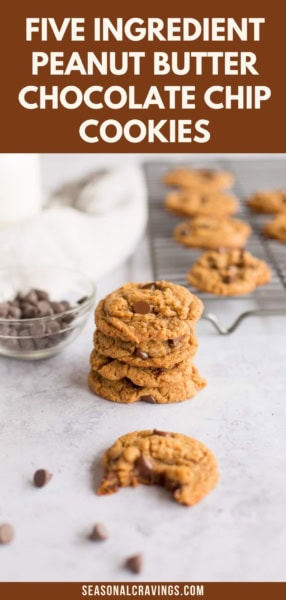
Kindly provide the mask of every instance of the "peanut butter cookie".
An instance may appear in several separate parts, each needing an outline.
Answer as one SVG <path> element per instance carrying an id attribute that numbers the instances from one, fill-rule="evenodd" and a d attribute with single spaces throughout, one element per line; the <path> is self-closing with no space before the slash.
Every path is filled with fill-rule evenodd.
<path id="1" fill-rule="evenodd" d="M 260 191 L 254 194 L 248 199 L 247 203 L 250 209 L 258 213 L 270 214 L 281 213 L 286 213 L 286 190 L 275 190 L 273 191 Z"/>
<path id="2" fill-rule="evenodd" d="M 210 169 L 198 169 L 176 168 L 164 176 L 163 181 L 167 185 L 184 188 L 198 188 L 202 191 L 215 191 L 229 189 L 234 184 L 234 178 L 232 174 L 226 171 Z"/>
<path id="3" fill-rule="evenodd" d="M 94 335 L 94 346 L 98 353 L 105 356 L 117 359 L 130 365 L 143 368 L 169 368 L 190 357 L 194 356 L 197 350 L 198 344 L 194 331 L 191 329 L 190 334 L 167 340 L 150 340 L 143 342 L 139 345 L 134 342 L 130 342 L 124 341 L 119 338 L 113 338 L 106 335 L 97 329 Z"/>
<path id="4" fill-rule="evenodd" d="M 154 429 L 130 433 L 119 438 L 103 455 L 104 478 L 98 490 L 99 495 L 111 494 L 118 491 L 120 487 L 136 486 L 141 483 L 146 485 L 159 484 L 171 491 L 176 501 L 183 505 L 190 506 L 197 503 L 215 487 L 219 478 L 217 463 L 213 453 L 202 443 L 183 434 L 171 433 Z"/>
<path id="5" fill-rule="evenodd" d="M 142 387 L 159 387 L 165 384 L 174 385 L 181 382 L 186 379 L 192 377 L 193 371 L 192 359 L 190 358 L 179 363 L 168 369 L 160 368 L 144 368 L 132 366 L 120 361 L 101 355 L 93 349 L 90 358 L 91 369 L 99 374 L 103 377 L 112 381 L 118 381 L 127 378 L 133 383 Z"/>
<path id="6" fill-rule="evenodd" d="M 92 370 L 89 375 L 89 386 L 92 392 L 105 399 L 120 403 L 131 403 L 139 401 L 154 404 L 162 404 L 180 402 L 193 397 L 201 389 L 206 386 L 206 381 L 200 377 L 196 368 L 193 365 L 187 376 L 183 377 L 171 385 L 168 383 L 162 383 L 159 387 L 149 386 L 139 386 L 133 383 L 128 377 L 117 381 L 112 381 L 103 377 L 98 373 Z"/>
<path id="7" fill-rule="evenodd" d="M 223 219 L 212 216 L 197 216 L 191 220 L 178 224 L 174 231 L 174 236 L 175 240 L 185 246 L 205 249 L 230 248 L 240 248 L 245 245 L 251 232 L 251 227 L 246 223 L 238 220 L 230 219 Z"/>
<path id="8" fill-rule="evenodd" d="M 282 243 L 286 243 L 286 214 L 279 214 L 272 220 L 266 224 L 263 231 L 266 236 L 274 239 Z"/>
<path id="9" fill-rule="evenodd" d="M 165 200 L 165 208 L 171 212 L 180 216 L 192 217 L 198 215 L 213 215 L 219 217 L 226 217 L 234 213 L 238 207 L 238 203 L 235 196 L 216 191 L 205 194 L 198 189 L 191 189 L 189 190 L 184 190 L 168 194 Z"/>
<path id="10" fill-rule="evenodd" d="M 187 276 L 189 283 L 199 290 L 219 295 L 241 295 L 250 292 L 260 285 L 267 283 L 271 279 L 271 274 L 270 270 L 265 262 L 252 256 L 249 252 L 237 249 L 223 252 L 211 251 L 204 253 L 192 267 Z"/>
<path id="11" fill-rule="evenodd" d="M 183 335 L 190 335 L 191 329 L 195 322 L 200 318 L 203 308 L 202 302 L 185 288 L 166 281 L 158 281 L 146 284 L 128 283 L 110 294 L 104 299 L 99 302 L 95 312 L 95 319 L 97 327 L 108 336 L 121 338 L 122 340 L 140 342 L 152 339 L 162 340 L 173 339 Z"/>

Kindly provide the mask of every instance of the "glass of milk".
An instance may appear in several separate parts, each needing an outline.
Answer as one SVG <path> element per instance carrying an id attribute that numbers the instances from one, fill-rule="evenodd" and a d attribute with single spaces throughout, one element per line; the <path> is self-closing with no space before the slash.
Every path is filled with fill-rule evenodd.
<path id="1" fill-rule="evenodd" d="M 40 162 L 40 157 L 36 154 L 0 154 L 0 226 L 14 223 L 19 221 L 28 219 L 39 213 L 43 204 L 43 195 L 41 183 Z"/>

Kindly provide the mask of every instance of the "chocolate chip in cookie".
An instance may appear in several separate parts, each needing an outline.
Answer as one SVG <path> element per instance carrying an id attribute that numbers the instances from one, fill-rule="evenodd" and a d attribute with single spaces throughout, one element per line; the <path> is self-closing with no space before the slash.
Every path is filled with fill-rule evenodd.
<path id="1" fill-rule="evenodd" d="M 142 395 L 144 396 L 140 396 L 140 401 L 148 403 L 155 404 L 156 402 L 155 398 L 153 397 L 155 396 L 149 395 Z"/>
<path id="2" fill-rule="evenodd" d="M 171 339 L 168 340 L 168 343 L 170 347 L 176 347 L 179 342 L 180 341 L 182 336 L 179 336 L 179 337 Z"/>
<path id="3" fill-rule="evenodd" d="M 228 284 L 232 282 L 233 281 L 233 277 L 232 279 L 231 275 L 226 275 L 222 276 L 222 282 L 226 284 Z"/>
<path id="4" fill-rule="evenodd" d="M 153 435 L 157 435 L 165 437 L 169 437 L 170 435 L 170 433 L 162 430 L 154 429 L 153 430 Z"/>
<path id="5" fill-rule="evenodd" d="M 140 358 L 144 360 L 148 359 L 149 357 L 148 353 L 146 352 L 145 352 L 138 347 L 136 347 L 133 354 L 134 354 L 135 357 Z"/>
<path id="6" fill-rule="evenodd" d="M 136 462 L 136 469 L 138 469 L 140 477 L 150 480 L 152 479 L 153 467 L 152 462 L 149 457 L 145 455 L 142 453 L 139 458 Z"/>
<path id="7" fill-rule="evenodd" d="M 152 283 L 144 284 L 142 287 L 142 289 L 148 289 L 153 291 L 154 290 L 158 289 L 155 282 L 150 282 Z"/>
<path id="8" fill-rule="evenodd" d="M 147 302 L 143 301 L 137 301 L 133 306 L 133 311 L 136 313 L 143 315 L 147 314 L 151 312 L 151 308 L 149 304 Z"/>

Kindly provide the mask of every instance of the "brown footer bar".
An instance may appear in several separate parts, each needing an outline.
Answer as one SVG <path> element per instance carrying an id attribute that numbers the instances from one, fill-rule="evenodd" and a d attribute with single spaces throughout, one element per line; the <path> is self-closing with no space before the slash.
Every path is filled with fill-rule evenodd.
<path id="1" fill-rule="evenodd" d="M 0 600 L 75 600 L 93 598 L 105 598 L 109 599 L 147 597 L 156 599 L 160 598 L 173 599 L 177 597 L 186 598 L 202 598 L 210 600 L 284 600 L 286 596 L 286 583 L 274 582 L 260 583 L 215 583 L 193 582 L 130 582 L 64 583 L 5 583 L 0 583 Z"/>

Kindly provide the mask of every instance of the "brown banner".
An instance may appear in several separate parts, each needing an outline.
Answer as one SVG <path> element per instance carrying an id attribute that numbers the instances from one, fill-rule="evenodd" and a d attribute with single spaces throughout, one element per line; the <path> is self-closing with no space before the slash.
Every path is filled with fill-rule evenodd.
<path id="1" fill-rule="evenodd" d="M 286 152 L 286 132 L 284 80 L 285 3 L 276 0 L 267 3 L 244 0 L 234 3 L 224 0 L 191 3 L 187 0 L 178 0 L 171 4 L 145 0 L 139 6 L 127 0 L 96 3 L 85 0 L 79 2 L 26 0 L 22 4 L 6 3 L 1 16 L 1 152 L 268 152 Z M 102 18 L 110 18 L 114 24 L 119 16 L 123 23 L 123 40 L 118 42 L 111 33 L 108 41 L 102 41 Z M 126 60 L 128 72 L 122 75 L 112 72 L 114 60 L 117 71 L 124 68 Z M 211 57 L 196 58 L 195 53 L 212 53 Z M 161 53 L 156 55 L 157 74 L 154 76 L 154 52 Z M 39 20 L 26 27 L 27 17 Z M 233 21 L 240 26 L 242 34 L 238 36 Z M 132 18 L 142 19 L 142 23 L 129 24 Z M 176 70 L 185 68 L 185 74 L 176 75 Z M 88 57 L 88 53 L 95 53 L 95 63 Z M 253 18 L 266 20 L 254 25 Z M 178 86 L 178 90 L 168 91 L 169 86 Z M 150 91 L 150 86 L 157 86 L 158 92 Z M 75 51 L 80 55 L 77 60 L 72 55 Z M 192 101 L 192 87 L 195 87 L 195 97 Z M 35 58 L 32 75 L 32 53 Z M 160 31 L 160 19 L 165 23 Z M 157 30 L 153 20 L 158 20 Z M 141 41 L 138 31 L 143 31 Z M 51 94 L 54 100 L 46 99 Z M 111 92 L 112 85 L 118 87 Z"/>
<path id="2" fill-rule="evenodd" d="M 119 582 L 113 583 L 101 582 L 98 583 L 0 583 L 0 592 L 2 600 L 19 600 L 19 598 L 29 598 L 29 600 L 75 600 L 99 597 L 114 600 L 119 597 L 123 598 L 130 597 L 150 597 L 156 600 L 160 598 L 173 599 L 177 597 L 190 598 L 203 598 L 207 600 L 253 600 L 257 598 L 261 600 L 267 600 L 271 597 L 276 600 L 284 600 L 286 591 L 286 583 L 204 583 L 142 582 Z"/>

